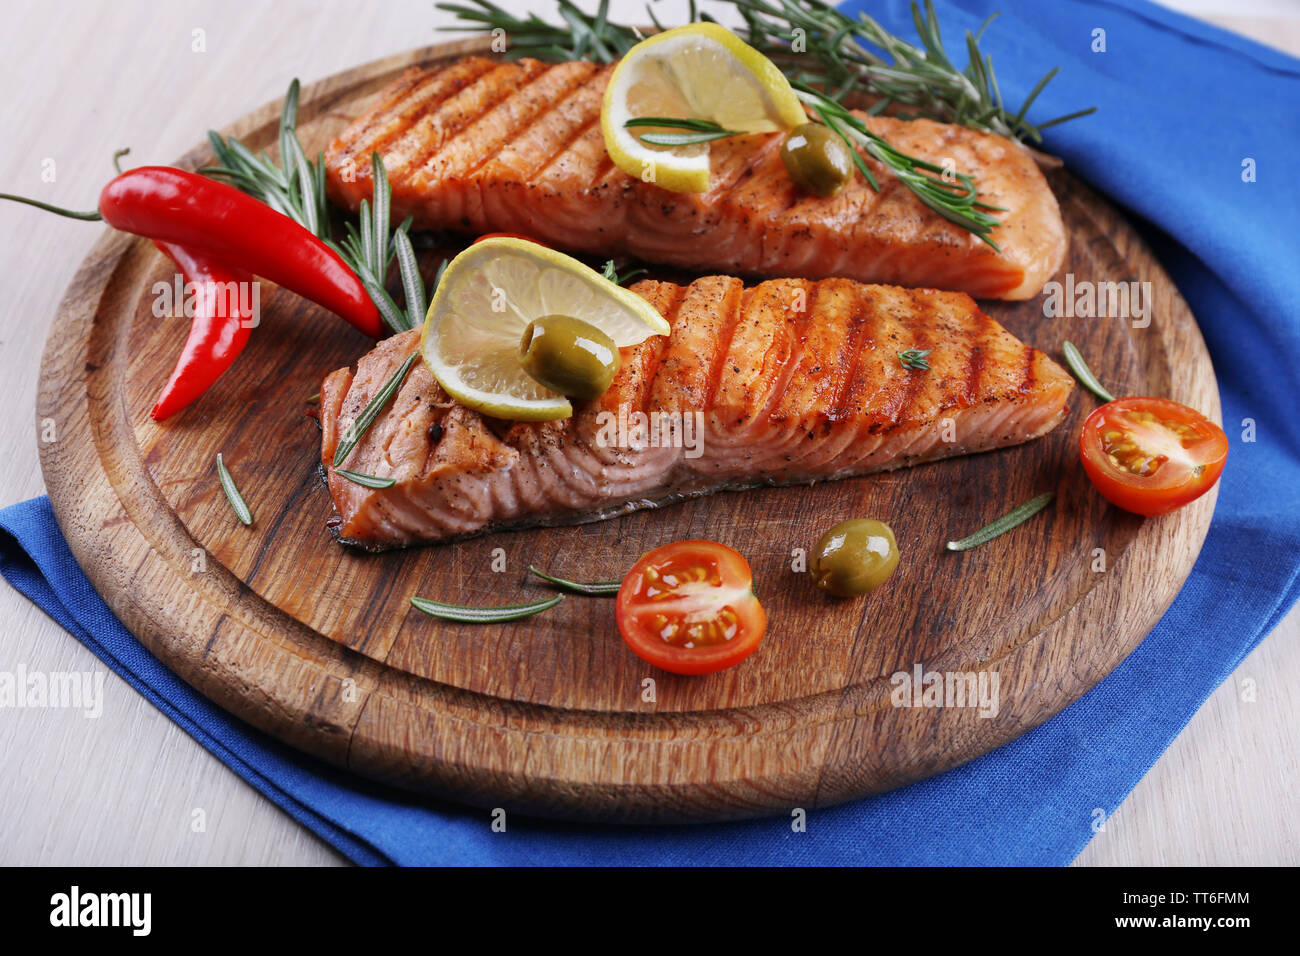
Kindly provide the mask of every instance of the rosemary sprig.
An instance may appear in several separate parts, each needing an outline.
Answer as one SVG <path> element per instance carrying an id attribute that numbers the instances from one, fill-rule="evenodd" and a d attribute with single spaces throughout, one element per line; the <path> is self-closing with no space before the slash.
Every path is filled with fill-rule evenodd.
<path id="1" fill-rule="evenodd" d="M 1081 384 L 1104 402 L 1110 402 L 1115 401 L 1115 396 L 1104 387 L 1092 372 L 1076 346 L 1068 340 L 1063 343 L 1063 353 L 1068 367 Z"/>
<path id="2" fill-rule="evenodd" d="M 1041 142 L 1041 130 L 1096 111 L 1094 107 L 1033 125 L 1026 117 L 1029 109 L 1057 72 L 1055 68 L 1042 78 L 1015 112 L 1005 106 L 990 56 L 979 50 L 979 39 L 998 14 L 991 14 L 977 31 L 965 33 L 967 67 L 958 68 L 944 47 L 936 12 L 930 0 L 910 6 L 920 46 L 902 40 L 864 12 L 852 18 L 821 0 L 732 0 L 746 22 L 745 38 L 751 45 L 773 57 L 800 64 L 800 79 L 833 92 L 839 102 L 857 91 L 881 97 L 873 109 L 878 112 L 891 107 L 905 107 L 904 116 L 919 116 L 976 128 L 1015 139 Z M 806 39 L 806 54 L 791 56 L 791 38 L 797 28 Z"/>
<path id="3" fill-rule="evenodd" d="M 382 477 L 336 468 L 335 473 L 361 486 L 373 489 L 385 489 L 395 485 L 395 479 L 387 477 Z"/>
<path id="4" fill-rule="evenodd" d="M 958 541 L 949 541 L 946 546 L 948 551 L 965 551 L 979 546 L 1005 533 L 1021 524 L 1047 507 L 1054 499 L 1054 492 L 1045 492 L 1016 508 L 969 536 Z"/>
<path id="5" fill-rule="evenodd" d="M 906 114 L 959 124 L 1020 140 L 1040 142 L 1043 129 L 1095 112 L 1093 107 L 1037 123 L 1029 122 L 1028 111 L 1058 70 L 1052 70 L 1035 85 L 1017 110 L 1005 106 L 990 57 L 979 49 L 979 40 L 996 15 L 990 16 L 976 32 L 964 36 L 968 62 L 964 69 L 957 67 L 945 49 L 933 3 L 911 4 L 920 46 L 901 39 L 864 12 L 852 18 L 822 0 L 716 0 L 734 8 L 746 23 L 738 32 L 744 40 L 785 67 L 793 79 L 824 89 L 838 103 L 857 92 L 879 97 L 872 111 L 901 107 Z M 587 59 L 606 63 L 618 58 L 643 37 L 634 27 L 611 23 L 608 18 L 608 0 L 602 0 L 594 13 L 586 13 L 570 0 L 559 0 L 560 24 L 549 24 L 533 14 L 521 19 L 488 0 L 437 3 L 438 8 L 455 14 L 463 25 L 447 28 L 464 32 L 504 30 L 510 42 L 508 57 L 531 56 L 546 60 Z M 692 0 L 689 19 L 712 19 L 698 13 Z M 657 29 L 664 29 L 648 5 L 647 16 Z M 800 50 L 793 49 L 793 38 L 800 37 Z"/>
<path id="6" fill-rule="evenodd" d="M 971 176 L 901 152 L 867 127 L 863 120 L 823 93 L 801 83 L 796 85 L 796 95 L 815 112 L 821 122 L 846 141 L 858 167 L 874 190 L 880 188 L 859 153 L 860 149 L 886 166 L 923 204 L 950 221 L 968 230 L 997 251 L 999 247 L 990 237 L 990 232 L 1000 222 L 988 213 L 1004 209 L 979 201 L 977 188 Z"/>
<path id="7" fill-rule="evenodd" d="M 266 153 L 256 154 L 235 137 L 224 138 L 214 131 L 209 131 L 209 142 L 219 165 L 200 169 L 203 174 L 221 178 L 290 217 L 321 238 L 328 239 L 328 206 L 323 183 L 324 166 L 323 155 L 318 153 L 315 163 L 307 161 L 296 135 L 300 82 L 294 78 L 284 98 L 278 135 L 281 163 L 274 162 Z"/>
<path id="8" fill-rule="evenodd" d="M 578 582 L 550 575 L 542 571 L 533 565 L 529 565 L 529 572 L 565 590 L 578 594 L 589 596 L 612 596 L 617 594 L 621 586 L 621 581 Z"/>
<path id="9" fill-rule="evenodd" d="M 372 201 L 361 200 L 358 215 L 359 228 L 350 222 L 345 223 L 346 234 L 337 247 L 341 255 L 357 273 L 388 326 L 396 332 L 414 328 L 424 320 L 426 292 L 407 232 L 411 220 L 406 220 L 390 233 L 391 188 L 382 159 L 376 151 L 371 157 L 373 190 Z M 385 288 L 385 278 L 393 258 L 397 258 L 405 296 L 405 309 L 400 309 Z"/>
<path id="10" fill-rule="evenodd" d="M 300 90 L 298 79 L 292 80 L 284 100 L 278 135 L 280 160 L 278 164 L 265 153 L 255 154 L 238 140 L 209 131 L 209 141 L 219 164 L 201 169 L 204 174 L 225 180 L 293 219 L 331 246 L 359 277 L 386 324 L 394 332 L 406 331 L 423 323 L 427 294 L 409 238 L 410 219 L 390 228 L 391 187 L 379 153 L 372 154 L 372 198 L 361 202 L 356 225 L 345 221 L 345 236 L 337 243 L 330 234 L 330 208 L 325 185 L 324 153 L 318 152 L 314 160 L 307 159 L 296 133 Z M 399 307 L 386 288 L 388 268 L 396 257 L 404 292 L 404 308 Z"/>
<path id="11" fill-rule="evenodd" d="M 930 366 L 926 358 L 932 350 L 908 349 L 898 353 L 900 364 L 905 368 L 913 370 L 929 370 Z"/>
<path id="12" fill-rule="evenodd" d="M 357 417 L 345 431 L 344 439 L 340 441 L 331 463 L 335 469 L 339 468 L 398 389 L 419 355 L 417 351 L 409 356 L 376 393 Z"/>
<path id="13" fill-rule="evenodd" d="M 465 623 L 494 623 L 514 620 L 540 613 L 562 602 L 565 596 L 561 594 L 550 598 L 524 604 L 501 606 L 466 606 L 449 604 L 416 597 L 410 599 L 411 605 L 425 613 L 438 618 Z"/>
<path id="14" fill-rule="evenodd" d="M 241 523 L 249 527 L 253 521 L 250 509 L 235 483 L 223 460 L 222 454 L 218 453 L 216 457 L 216 467 L 220 484 L 231 506 Z"/>

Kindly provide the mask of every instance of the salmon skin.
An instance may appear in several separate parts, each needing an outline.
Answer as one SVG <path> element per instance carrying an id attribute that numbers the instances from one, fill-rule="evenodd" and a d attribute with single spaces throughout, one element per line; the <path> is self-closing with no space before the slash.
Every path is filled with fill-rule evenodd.
<path id="1" fill-rule="evenodd" d="M 409 71 L 375 99 L 374 105 L 331 144 L 326 155 L 329 196 L 354 211 L 372 194 L 370 155 L 380 153 L 392 186 L 395 221 L 412 215 L 415 228 L 519 233 L 570 252 L 629 256 L 698 273 L 713 271 L 758 276 L 832 277 L 964 291 L 977 297 L 1023 299 L 1036 295 L 1062 264 L 1067 241 L 1056 200 L 1028 151 L 1003 137 L 936 122 L 860 115 L 868 127 L 905 152 L 973 175 L 983 201 L 1006 209 L 991 236 L 1000 252 L 926 207 L 883 165 L 868 159 L 881 189 L 874 192 L 859 173 L 836 198 L 813 197 L 796 189 L 779 156 L 782 133 L 735 137 L 711 143 L 711 190 L 698 196 L 670 192 L 619 171 L 607 156 L 600 125 L 601 97 L 613 68 L 582 61 L 548 64 L 529 59 L 506 62 L 473 56 L 440 68 Z"/>
<path id="2" fill-rule="evenodd" d="M 849 280 L 771 280 L 748 289 L 735 277 L 704 277 L 686 286 L 647 280 L 631 286 L 667 318 L 673 331 L 622 351 L 623 365 L 602 398 L 576 406 L 573 418 L 543 423 L 515 423 L 487 418 L 451 400 L 422 361 L 416 361 L 397 392 L 342 464 L 348 470 L 394 480 L 392 487 L 371 490 L 340 475 L 331 464 L 341 435 L 402 363 L 419 348 L 419 330 L 397 334 L 360 359 L 355 374 L 345 367 L 328 375 L 321 390 L 322 462 L 337 513 L 330 526 L 342 541 L 375 550 L 451 539 L 505 527 L 584 522 L 723 489 L 836 479 L 1024 442 L 1047 433 L 1063 419 L 1074 380 L 1041 351 L 1023 344 L 962 294 L 862 284 Z M 929 370 L 906 368 L 898 354 L 909 349 L 929 350 Z"/>

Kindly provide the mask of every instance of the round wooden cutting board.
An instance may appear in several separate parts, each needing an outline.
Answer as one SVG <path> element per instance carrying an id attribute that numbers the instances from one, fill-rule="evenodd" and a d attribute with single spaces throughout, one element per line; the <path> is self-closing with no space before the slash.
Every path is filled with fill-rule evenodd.
<path id="1" fill-rule="evenodd" d="M 840 483 L 726 493 L 602 523 L 497 534 L 451 545 L 368 556 L 336 544 L 325 530 L 332 502 L 317 472 L 320 432 L 305 412 L 325 373 L 355 362 L 370 344 L 350 327 L 287 292 L 263 285 L 261 325 L 236 365 L 195 406 L 159 425 L 148 415 L 188 332 L 185 319 L 154 317 L 155 282 L 172 283 L 174 269 L 147 241 L 108 231 L 73 280 L 47 340 L 37 412 L 43 470 L 56 515 L 78 561 L 124 623 L 190 684 L 251 724 L 336 765 L 409 788 L 493 808 L 602 821 L 670 821 L 736 818 L 822 806 L 906 784 L 970 760 L 1026 732 L 1077 699 L 1128 655 L 1164 612 L 1192 567 L 1212 516 L 1214 494 L 1173 515 L 1147 522 L 1109 507 L 1093 490 L 1077 461 L 1078 427 L 1097 401 L 1078 388 L 1066 423 L 1030 445 Z M 770 624 L 760 651 L 738 668 L 696 679 L 656 671 L 629 652 L 617 634 L 611 599 L 573 597 L 543 615 L 506 625 L 461 626 L 429 618 L 408 606 L 411 595 L 461 603 L 512 603 L 550 593 L 526 572 L 529 563 L 578 580 L 618 577 L 649 547 L 684 538 L 716 538 L 748 556 Z M 1120 318 L 1044 317 L 1044 300 L 981 305 L 1015 334 L 1059 359 L 1063 340 L 1075 341 L 1114 393 L 1165 395 L 1219 417 L 1218 390 L 1203 340 L 1183 298 L 1116 210 L 1060 170 L 1050 176 L 1072 239 L 1060 280 L 1149 283 L 1149 326 Z M 794 549 L 810 548 L 829 525 L 850 516 L 876 516 L 894 527 L 904 559 L 889 585 L 866 600 L 832 600 L 791 569 Z M 411 52 L 341 74 L 304 90 L 300 133 L 311 156 L 402 69 L 484 50 L 473 41 Z M 891 674 L 984 672 L 997 708 L 893 706 Z M 1044 490 L 1056 491 L 1056 504 L 1017 530 L 971 553 L 947 553 L 942 547 Z M 274 146 L 279 103 L 266 106 L 228 130 L 255 148 Z M 218 484 L 213 461 L 221 451 L 256 518 L 249 529 L 238 523 Z M 430 248 L 421 261 L 431 274 L 443 254 Z M 191 168 L 211 160 L 198 149 L 180 163 Z"/>

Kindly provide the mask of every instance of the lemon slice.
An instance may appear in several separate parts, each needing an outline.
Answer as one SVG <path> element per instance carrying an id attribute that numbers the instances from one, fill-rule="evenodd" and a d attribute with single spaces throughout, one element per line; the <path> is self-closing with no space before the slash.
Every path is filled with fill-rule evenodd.
<path id="1" fill-rule="evenodd" d="M 626 173 L 676 192 L 704 192 L 709 184 L 709 143 L 661 147 L 643 142 L 635 133 L 681 131 L 648 126 L 630 130 L 623 125 L 631 118 L 666 117 L 711 121 L 726 129 L 744 133 L 765 133 L 790 129 L 807 121 L 805 111 L 785 75 L 766 57 L 719 24 L 702 21 L 654 35 L 632 47 L 615 69 L 604 94 L 601 118 L 605 147 L 613 162 Z"/>
<path id="2" fill-rule="evenodd" d="M 570 400 L 538 383 L 525 372 L 518 357 L 519 343 L 528 324 L 537 318 L 558 313 L 578 318 L 602 329 L 620 349 L 636 345 L 652 335 L 669 335 L 670 325 L 646 300 L 606 279 L 577 260 L 536 243 L 514 238 L 493 238 L 477 242 L 454 258 L 445 270 L 427 313 L 421 340 L 422 357 L 444 389 L 461 404 L 492 417 L 531 421 L 554 420 L 572 415 Z"/>

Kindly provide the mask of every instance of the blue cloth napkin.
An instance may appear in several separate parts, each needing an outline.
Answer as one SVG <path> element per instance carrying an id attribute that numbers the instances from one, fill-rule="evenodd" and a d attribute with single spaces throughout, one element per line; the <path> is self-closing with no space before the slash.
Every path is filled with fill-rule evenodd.
<path id="1" fill-rule="evenodd" d="M 965 766 L 899 791 L 809 815 L 806 833 L 793 833 L 786 817 L 726 825 L 662 828 L 579 826 L 510 817 L 506 833 L 492 833 L 485 812 L 424 800 L 370 784 L 290 751 L 209 704 L 152 657 L 117 621 L 77 567 L 43 497 L 0 511 L 0 573 L 205 746 L 290 814 L 356 862 L 415 864 L 1065 864 L 1076 855 L 1212 692 L 1285 614 L 1300 592 L 1300 433 L 1296 361 L 1300 356 L 1300 193 L 1291 182 L 1300 136 L 1300 61 L 1146 3 L 935 0 L 951 53 L 962 62 L 961 37 L 996 7 L 1005 11 L 981 42 L 995 60 L 1002 92 L 1016 104 L 1048 68 L 1064 68 L 1030 115 L 1042 118 L 1097 104 L 1097 115 L 1049 131 L 1047 148 L 1140 220 L 1201 323 L 1218 371 L 1231 450 L 1213 526 L 1192 575 L 1164 619 L 1125 662 L 1081 700 L 1033 732 Z M 890 29 L 911 36 L 908 4 L 873 0 L 869 12 Z M 1242 182 L 1243 160 L 1255 160 L 1256 182 Z M 1096 29 L 1105 30 L 1106 52 L 1092 52 Z"/>

